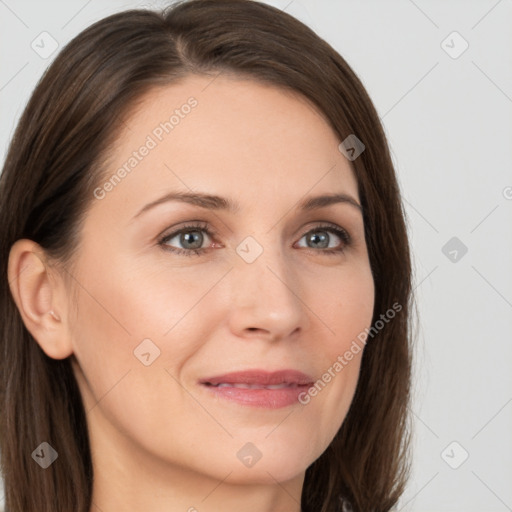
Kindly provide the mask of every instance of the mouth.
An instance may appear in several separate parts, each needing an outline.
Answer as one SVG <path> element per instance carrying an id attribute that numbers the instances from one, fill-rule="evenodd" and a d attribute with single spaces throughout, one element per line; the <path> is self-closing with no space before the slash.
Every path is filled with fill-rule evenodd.
<path id="1" fill-rule="evenodd" d="M 216 384 L 211 383 L 207 382 L 203 385 L 219 388 L 227 387 L 231 387 L 241 389 L 282 389 L 292 387 L 298 387 L 298 384 L 287 383 L 271 385 L 252 384 L 238 383 L 230 383 L 224 382 Z"/>
<path id="2" fill-rule="evenodd" d="M 273 409 L 289 406 L 298 403 L 299 394 L 306 391 L 313 385 L 313 378 L 306 374 L 295 370 L 281 370 L 273 372 L 268 372 L 261 370 L 248 370 L 215 376 L 200 380 L 199 384 L 215 397 L 237 403 L 240 405 Z"/>

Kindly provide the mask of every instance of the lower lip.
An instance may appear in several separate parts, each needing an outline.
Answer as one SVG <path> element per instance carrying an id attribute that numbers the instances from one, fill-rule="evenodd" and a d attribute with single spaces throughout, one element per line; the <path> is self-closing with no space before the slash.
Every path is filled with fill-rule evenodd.
<path id="1" fill-rule="evenodd" d="M 225 399 L 236 402 L 242 405 L 271 409 L 275 409 L 284 407 L 299 403 L 298 398 L 301 393 L 306 392 L 313 384 L 302 385 L 277 389 L 253 389 L 229 387 L 220 387 L 202 384 L 202 386 L 212 393 Z"/>

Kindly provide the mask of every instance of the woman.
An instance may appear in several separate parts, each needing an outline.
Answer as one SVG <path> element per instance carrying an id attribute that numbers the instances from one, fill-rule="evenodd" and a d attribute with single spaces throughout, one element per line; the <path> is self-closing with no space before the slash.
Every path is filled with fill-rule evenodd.
<path id="1" fill-rule="evenodd" d="M 409 400 L 411 268 L 404 214 L 387 143 L 375 109 L 358 78 L 339 54 L 303 24 L 274 7 L 247 0 L 192 0 L 176 4 L 162 13 L 134 10 L 113 15 L 90 26 L 64 48 L 40 81 L 16 129 L 0 180 L 0 198 L 3 328 L 1 446 L 7 511 L 232 511 L 385 511 L 393 508 L 404 488 L 408 465 L 407 405 Z"/>

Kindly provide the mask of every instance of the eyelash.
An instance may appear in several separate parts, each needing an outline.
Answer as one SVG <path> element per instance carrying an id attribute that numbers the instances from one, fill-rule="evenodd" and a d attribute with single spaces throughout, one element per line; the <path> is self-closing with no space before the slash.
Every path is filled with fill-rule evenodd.
<path id="1" fill-rule="evenodd" d="M 165 250 L 175 254 L 188 256 L 201 255 L 210 248 L 194 249 L 181 249 L 169 246 L 164 243 L 178 235 L 192 231 L 204 231 L 210 238 L 214 238 L 217 234 L 205 223 L 198 223 L 196 224 L 190 224 L 183 227 L 178 230 L 164 236 L 159 239 L 157 244 Z M 341 248 L 322 249 L 318 250 L 311 248 L 308 249 L 315 252 L 321 252 L 328 255 L 337 255 L 344 252 L 345 249 L 351 245 L 352 241 L 350 236 L 346 230 L 335 225 L 327 224 L 323 224 L 309 230 L 300 237 L 301 239 L 305 236 L 318 231 L 325 231 L 333 233 L 341 239 L 343 243 Z"/>

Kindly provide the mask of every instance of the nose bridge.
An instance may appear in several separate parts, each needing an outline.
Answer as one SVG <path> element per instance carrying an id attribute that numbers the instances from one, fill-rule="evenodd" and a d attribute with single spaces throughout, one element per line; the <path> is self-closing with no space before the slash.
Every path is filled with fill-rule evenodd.
<path id="1" fill-rule="evenodd" d="M 250 328 L 267 331 L 274 336 L 285 336 L 304 324 L 305 316 L 302 303 L 299 297 L 299 280 L 295 278 L 292 266 L 278 241 L 273 236 L 266 236 L 264 245 L 260 243 L 253 237 L 247 237 L 236 248 L 235 266 L 232 278 L 234 282 L 232 319 L 235 329 L 239 331 Z"/>
<path id="2" fill-rule="evenodd" d="M 277 236 L 267 233 L 266 237 L 262 235 L 258 236 L 261 243 L 252 236 L 248 236 L 237 246 L 236 250 L 239 261 L 236 262 L 236 271 L 243 275 L 247 275 L 248 280 L 255 279 L 256 283 L 260 283 L 264 288 L 279 288 L 279 290 L 274 290 L 274 293 L 285 292 L 286 295 L 291 292 L 289 283 L 292 279 L 293 269 L 289 260 L 289 255 L 285 254 Z"/>

